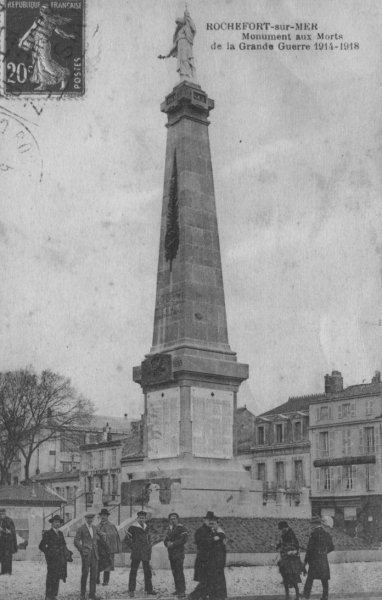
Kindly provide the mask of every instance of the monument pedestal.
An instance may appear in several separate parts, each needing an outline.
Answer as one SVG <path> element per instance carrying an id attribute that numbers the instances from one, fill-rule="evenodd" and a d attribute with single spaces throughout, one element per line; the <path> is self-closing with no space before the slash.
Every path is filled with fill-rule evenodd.
<path id="1" fill-rule="evenodd" d="M 166 516 L 169 510 L 180 507 L 183 516 L 199 515 L 209 509 L 221 516 L 237 513 L 241 489 L 250 487 L 249 475 L 236 460 L 236 437 L 234 419 L 239 386 L 248 376 L 248 365 L 237 362 L 236 354 L 229 347 L 220 251 L 208 130 L 208 117 L 215 104 L 198 84 L 183 81 L 177 85 L 161 105 L 161 110 L 168 115 L 168 128 L 153 340 L 151 351 L 139 367 L 134 367 L 133 380 L 141 385 L 145 397 L 144 464 L 129 467 L 131 479 L 157 483 L 162 489 L 160 506 Z"/>

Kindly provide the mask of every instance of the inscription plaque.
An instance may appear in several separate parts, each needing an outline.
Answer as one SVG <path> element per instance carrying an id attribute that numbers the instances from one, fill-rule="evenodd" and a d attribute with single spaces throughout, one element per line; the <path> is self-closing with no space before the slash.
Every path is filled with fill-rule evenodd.
<path id="1" fill-rule="evenodd" d="M 197 457 L 222 458 L 228 459 L 233 457 L 233 392 L 192 387 L 191 392 L 192 445 L 193 455 Z"/>
<path id="2" fill-rule="evenodd" d="M 148 458 L 152 459 L 159 458 L 175 457 L 179 455 L 179 432 L 180 410 L 180 387 L 156 391 L 147 394 L 147 422 L 148 444 Z"/>

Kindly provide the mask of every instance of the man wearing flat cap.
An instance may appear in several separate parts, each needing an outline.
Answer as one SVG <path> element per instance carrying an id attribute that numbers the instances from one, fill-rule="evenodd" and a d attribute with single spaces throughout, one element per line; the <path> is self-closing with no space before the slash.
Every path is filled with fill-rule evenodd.
<path id="1" fill-rule="evenodd" d="M 322 521 L 319 516 L 313 516 L 311 520 L 312 531 L 308 543 L 305 559 L 305 564 L 309 564 L 309 569 L 304 588 L 303 597 L 309 599 L 314 579 L 321 580 L 323 591 L 322 600 L 328 600 L 329 590 L 330 569 L 327 556 L 334 548 L 331 536 L 328 531 L 324 529 Z"/>
<path id="2" fill-rule="evenodd" d="M 205 600 L 208 594 L 208 581 L 209 557 L 214 545 L 214 534 L 210 526 L 211 522 L 215 521 L 215 516 L 212 511 L 208 511 L 205 518 L 203 520 L 203 524 L 195 533 L 196 555 L 194 570 L 194 580 L 198 582 L 198 584 L 188 597 L 192 600 Z"/>
<path id="3" fill-rule="evenodd" d="M 185 553 L 185 545 L 188 538 L 188 533 L 186 528 L 180 523 L 178 513 L 173 512 L 169 514 L 169 526 L 164 541 L 164 545 L 167 547 L 170 564 L 174 580 L 175 588 L 175 594 L 180 598 L 185 598 L 185 580 L 183 568 Z"/>
<path id="4" fill-rule="evenodd" d="M 98 540 L 105 541 L 106 537 L 104 533 L 98 531 L 96 527 L 93 525 L 94 513 L 87 513 L 85 516 L 85 523 L 77 531 L 74 540 L 74 544 L 80 553 L 82 562 L 81 583 L 81 600 L 85 600 L 87 580 L 90 572 L 89 591 L 89 600 L 96 600 L 96 584 L 98 572 L 98 561 L 99 557 L 98 550 Z"/>
<path id="5" fill-rule="evenodd" d="M 39 547 L 40 551 L 44 553 L 47 565 L 46 588 L 46 595 L 45 600 L 56 600 L 58 593 L 60 579 L 65 582 L 67 577 L 67 557 L 70 552 L 67 548 L 63 533 L 58 529 L 63 525 L 64 521 L 59 515 L 55 515 L 48 520 L 51 525 L 51 529 L 44 531 Z"/>
<path id="6" fill-rule="evenodd" d="M 143 510 L 137 512 L 137 521 L 132 524 L 128 529 L 126 535 L 126 541 L 131 545 L 131 564 L 128 588 L 129 597 L 134 597 L 136 586 L 136 578 L 138 569 L 141 561 L 143 566 L 144 576 L 145 591 L 147 595 L 157 595 L 153 589 L 152 584 L 152 577 L 150 561 L 151 557 L 151 550 L 152 546 L 148 527 L 146 520 L 147 513 Z"/>

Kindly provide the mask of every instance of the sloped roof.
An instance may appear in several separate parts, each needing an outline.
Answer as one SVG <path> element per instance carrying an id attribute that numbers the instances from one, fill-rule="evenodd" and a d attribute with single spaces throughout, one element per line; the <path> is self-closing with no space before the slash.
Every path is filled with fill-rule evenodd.
<path id="1" fill-rule="evenodd" d="M 123 442 L 122 455 L 122 460 L 127 459 L 139 458 L 143 457 L 142 439 L 140 433 L 135 433 L 125 437 Z"/>
<path id="2" fill-rule="evenodd" d="M 310 404 L 315 404 L 323 402 L 329 402 L 337 400 L 365 396 L 373 396 L 382 394 L 382 383 L 377 382 L 375 383 L 363 383 L 350 386 L 338 392 L 327 394 L 323 393 L 293 397 L 289 397 L 288 401 L 270 410 L 263 413 L 258 416 L 268 416 L 283 413 L 290 413 L 309 409 Z"/>
<path id="3" fill-rule="evenodd" d="M 113 417 L 105 415 L 97 415 L 93 415 L 88 425 L 85 426 L 85 428 L 89 427 L 90 428 L 101 429 L 108 424 L 111 428 L 111 432 L 127 432 L 131 430 L 131 423 L 140 420 L 138 419 L 130 419 L 123 417 Z"/>
<path id="4" fill-rule="evenodd" d="M 0 506 L 19 506 L 23 505 L 38 506 L 59 506 L 63 503 L 63 499 L 56 494 L 50 491 L 40 484 L 36 483 L 31 485 L 4 486 L 0 486 Z"/>
<path id="5" fill-rule="evenodd" d="M 325 401 L 331 397 L 325 394 L 315 394 L 313 395 L 308 395 L 297 397 L 290 397 L 287 402 L 284 403 L 259 415 L 260 416 L 267 416 L 274 415 L 282 413 L 282 414 L 301 411 L 304 410 L 308 410 L 310 405 Z"/>
<path id="6" fill-rule="evenodd" d="M 79 475 L 80 475 L 78 470 L 67 472 L 54 472 L 50 471 L 50 472 L 41 473 L 32 477 L 32 480 L 38 482 L 48 481 L 75 480 L 79 480 Z"/>
<path id="7" fill-rule="evenodd" d="M 236 553 L 269 552 L 275 552 L 275 547 L 279 539 L 278 523 L 280 518 L 255 518 L 221 517 L 219 522 L 227 537 L 227 552 Z M 366 544 L 349 536 L 341 530 L 334 529 L 330 531 L 336 550 L 347 550 L 363 548 Z M 289 525 L 294 531 L 299 541 L 301 549 L 306 549 L 310 532 L 310 519 L 293 519 L 287 519 Z M 187 528 L 189 535 L 185 550 L 189 553 L 196 553 L 194 541 L 195 530 L 202 525 L 202 518 L 181 518 L 182 524 Z M 165 519 L 151 519 L 149 523 L 150 529 L 154 544 L 164 539 L 169 522 Z"/>

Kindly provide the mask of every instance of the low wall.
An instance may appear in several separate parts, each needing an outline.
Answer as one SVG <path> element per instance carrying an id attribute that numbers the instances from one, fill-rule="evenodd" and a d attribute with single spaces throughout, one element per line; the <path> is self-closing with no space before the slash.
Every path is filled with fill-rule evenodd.
<path id="1" fill-rule="evenodd" d="M 271 566 L 276 565 L 279 555 L 278 553 L 227 553 L 227 566 Z M 348 551 L 335 551 L 329 554 L 329 560 L 330 564 L 361 562 L 382 562 L 382 550 L 369 550 Z M 154 569 L 169 569 L 170 567 L 167 550 L 161 542 L 153 547 L 151 563 Z M 125 553 L 123 554 L 115 555 L 115 566 L 130 566 L 130 554 Z M 184 564 L 184 568 L 193 568 L 195 561 L 195 554 L 186 554 Z M 301 553 L 302 561 L 305 554 Z"/>

